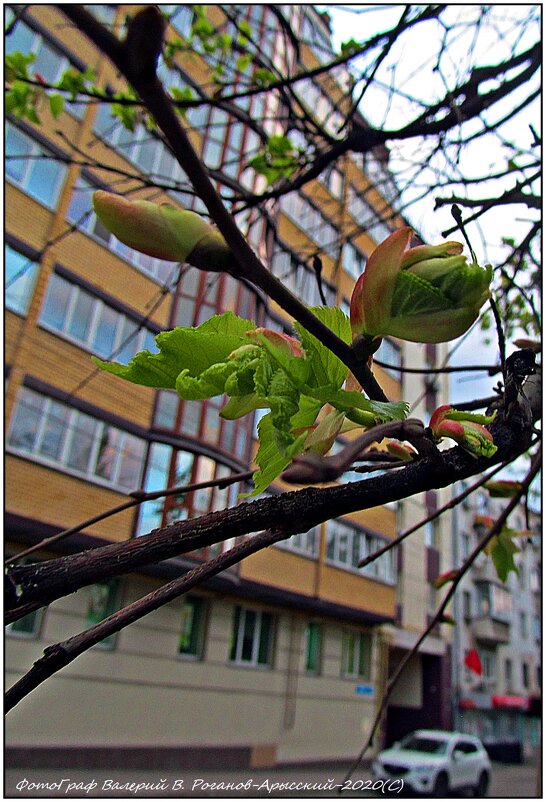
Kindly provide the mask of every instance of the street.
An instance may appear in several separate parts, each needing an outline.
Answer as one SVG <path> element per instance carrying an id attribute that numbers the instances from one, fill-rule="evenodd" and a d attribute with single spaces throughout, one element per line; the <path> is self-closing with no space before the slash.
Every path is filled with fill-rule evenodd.
<path id="1" fill-rule="evenodd" d="M 338 797 L 347 768 L 278 767 L 270 769 L 254 769 L 220 772 L 183 770 L 179 772 L 154 770 L 143 771 L 111 770 L 45 770 L 5 769 L 4 798 L 50 798 L 54 797 L 89 798 L 198 798 L 231 797 L 276 798 L 281 797 L 304 798 Z M 528 763 L 523 765 L 494 764 L 488 798 L 537 798 L 537 767 Z M 366 769 L 356 772 L 343 794 L 355 797 L 382 797 L 385 793 L 370 791 L 371 775 Z"/>

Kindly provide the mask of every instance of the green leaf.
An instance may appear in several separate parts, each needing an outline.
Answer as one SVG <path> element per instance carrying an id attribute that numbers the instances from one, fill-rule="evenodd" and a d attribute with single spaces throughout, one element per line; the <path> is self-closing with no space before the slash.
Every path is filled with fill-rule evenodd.
<path id="1" fill-rule="evenodd" d="M 36 60 L 36 54 L 24 54 L 16 50 L 15 52 L 5 55 L 5 77 L 6 81 L 10 82 L 18 78 L 28 78 L 28 66 Z"/>
<path id="2" fill-rule="evenodd" d="M 303 433 L 292 442 L 284 451 L 279 448 L 278 440 L 273 423 L 273 416 L 270 412 L 260 420 L 258 424 L 259 449 L 256 455 L 256 461 L 260 468 L 253 476 L 254 490 L 250 493 L 241 495 L 245 497 L 257 495 L 265 490 L 291 462 L 294 457 L 302 452 L 307 433 Z"/>
<path id="3" fill-rule="evenodd" d="M 424 313 L 429 313 L 451 309 L 453 304 L 440 290 L 432 286 L 430 282 L 417 275 L 406 270 L 399 273 L 397 277 L 391 307 L 391 312 L 393 316 L 399 317 Z"/>
<path id="4" fill-rule="evenodd" d="M 228 361 L 212 365 L 196 377 L 190 375 L 189 369 L 185 369 L 180 372 L 176 380 L 175 387 L 179 396 L 185 400 L 203 400 L 215 396 L 223 394 L 226 382 L 230 375 L 237 370 L 236 364 Z"/>
<path id="5" fill-rule="evenodd" d="M 330 385 L 338 389 L 347 377 L 348 371 L 347 366 L 313 335 L 298 323 L 294 323 L 294 327 L 299 335 L 304 349 L 307 353 L 311 371 L 310 386 L 323 386 Z M 351 343 L 352 336 L 349 317 L 338 308 L 321 306 L 310 309 L 320 321 L 329 328 L 346 343 Z"/>
<path id="6" fill-rule="evenodd" d="M 189 371 L 186 375 L 197 377 L 213 365 L 225 362 L 231 351 L 248 342 L 245 332 L 256 327 L 254 323 L 237 317 L 230 312 L 215 316 L 196 328 L 186 328 L 178 327 L 171 331 L 161 333 L 155 338 L 161 353 L 153 354 L 145 350 L 136 355 L 127 366 L 103 361 L 93 357 L 93 361 L 102 369 L 133 383 L 164 389 L 175 389 L 178 375 L 183 371 Z"/>
<path id="7" fill-rule="evenodd" d="M 58 94 L 50 94 L 48 97 L 50 109 L 52 115 L 55 119 L 61 115 L 64 109 L 64 99 L 62 95 Z"/>
<path id="8" fill-rule="evenodd" d="M 277 76 L 272 72 L 265 68 L 258 68 L 255 72 L 253 77 L 254 81 L 258 86 L 265 87 L 277 80 Z"/>
<path id="9" fill-rule="evenodd" d="M 408 413 L 409 405 L 405 402 L 384 402 L 372 401 L 356 391 L 336 390 L 330 387 L 308 388 L 309 394 L 325 403 L 329 403 L 340 411 L 344 411 L 350 419 L 367 427 L 375 425 L 379 422 L 384 422 L 392 420 L 404 420 Z"/>
<path id="10" fill-rule="evenodd" d="M 230 398 L 219 413 L 222 418 L 229 420 L 235 420 L 259 408 L 267 408 L 267 401 L 259 396 L 257 393 L 248 393 L 250 394 Z"/>
<path id="11" fill-rule="evenodd" d="M 492 538 L 492 539 L 483 551 L 490 554 L 496 569 L 498 577 L 502 582 L 506 582 L 509 572 L 513 571 L 517 574 L 519 573 L 514 561 L 514 554 L 520 551 L 520 548 L 515 544 L 514 539 L 518 533 L 511 529 L 505 527 L 500 534 Z"/>

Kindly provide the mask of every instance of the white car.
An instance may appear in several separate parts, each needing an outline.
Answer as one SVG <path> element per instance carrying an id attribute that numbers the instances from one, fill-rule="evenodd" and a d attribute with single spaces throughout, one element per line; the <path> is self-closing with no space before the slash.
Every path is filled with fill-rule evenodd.
<path id="1" fill-rule="evenodd" d="M 412 791 L 420 795 L 431 795 L 437 797 L 445 797 L 451 792 L 469 788 L 476 797 L 485 797 L 488 788 L 491 772 L 491 765 L 486 751 L 478 738 L 460 733 L 434 730 L 419 730 L 407 736 L 400 742 L 395 743 L 393 747 L 379 753 L 372 766 L 374 777 L 386 781 L 397 779 L 403 781 L 403 790 Z"/>

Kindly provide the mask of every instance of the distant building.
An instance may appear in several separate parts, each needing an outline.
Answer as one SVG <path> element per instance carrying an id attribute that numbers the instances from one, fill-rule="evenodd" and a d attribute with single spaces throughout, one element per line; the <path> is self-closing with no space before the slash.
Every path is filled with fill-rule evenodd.
<path id="1" fill-rule="evenodd" d="M 6 538 L 8 555 L 124 501 L 128 492 L 220 478 L 247 468 L 256 449 L 256 420 L 222 421 L 217 414 L 221 401 L 182 402 L 174 392 L 129 385 L 94 371 L 90 354 L 126 362 L 141 348 L 155 350 L 154 335 L 170 327 L 198 325 L 215 313 L 230 310 L 277 330 L 289 326 L 285 314 L 256 290 L 225 275 L 211 274 L 146 257 L 118 243 L 90 211 L 92 189 L 108 187 L 204 211 L 163 140 L 139 123 L 131 133 L 102 105 L 69 103 L 63 117 L 56 121 L 43 109 L 43 126 L 11 118 L 6 122 L 6 351 L 7 377 Z M 372 721 L 389 671 L 414 643 L 439 601 L 432 580 L 451 565 L 449 530 L 443 518 L 361 571 L 357 562 L 446 500 L 440 492 L 333 520 L 256 555 L 100 644 L 32 693 L 7 717 L 7 762 L 27 766 L 120 761 L 126 765 L 167 765 L 175 753 L 177 765 L 268 765 L 280 761 L 345 758 L 354 755 Z M 299 192 L 237 218 L 262 259 L 293 292 L 311 306 L 322 303 L 311 257 L 319 254 L 323 264 L 322 287 L 326 300 L 347 310 L 352 287 L 373 247 L 404 221 L 392 212 L 397 196 L 384 150 L 366 156 L 350 155 Z M 9 626 L 6 650 L 7 685 L 14 683 L 51 644 L 70 636 L 233 544 L 229 541 L 131 575 L 85 588 Z M 192 138 L 207 165 L 243 188 L 261 188 L 264 181 L 245 166 L 260 144 L 260 119 L 267 134 L 283 130 L 277 100 L 267 93 L 239 100 L 252 125 L 239 122 L 224 103 L 187 112 Z M 25 8 L 7 41 L 7 52 L 35 53 L 34 67 L 46 81 L 55 81 L 69 65 L 95 68 L 101 87 L 120 87 L 115 68 L 69 25 L 57 7 L 36 5 Z M 234 485 L 155 500 L 102 521 L 36 554 L 40 560 L 142 535 L 154 528 L 232 505 L 245 487 Z M 444 631 L 426 640 L 390 704 L 384 728 L 388 738 L 415 723 L 449 726 L 449 646 Z M 311 67 L 332 56 L 327 20 L 311 6 L 227 6 L 248 20 L 265 62 L 296 64 L 296 48 L 282 33 L 279 15 L 288 15 L 301 40 L 300 62 Z M 426 419 L 446 395 L 446 381 L 399 371 L 405 365 L 426 370 L 441 362 L 447 349 L 385 339 L 376 357 L 387 366 L 374 369 L 389 398 L 419 401 L 413 413 Z M 295 91 L 321 124 L 334 134 L 340 119 L 341 86 L 326 75 L 299 82 Z M 211 75 L 204 60 L 177 54 L 174 66 L 160 65 L 168 86 L 197 86 Z M 189 33 L 193 7 L 170 5 L 169 40 Z M 109 25 L 126 13 L 128 6 L 88 6 Z M 162 192 L 141 187 L 138 175 L 152 176 L 166 187 Z M 207 11 L 218 22 L 224 13 L 219 5 Z M 122 181 L 98 163 L 126 172 Z"/>
<path id="2" fill-rule="evenodd" d="M 486 744 L 517 742 L 521 744 L 523 754 L 528 754 L 539 745 L 541 680 L 541 524 L 539 514 L 530 511 L 528 526 L 522 505 L 512 513 L 507 525 L 523 534 L 515 540 L 520 550 L 514 557 L 518 573 L 510 572 L 505 583 L 499 580 L 491 557 L 481 554 L 457 589 L 454 603 L 455 631 L 453 646 L 453 685 L 454 723 L 458 729 L 480 736 Z M 476 545 L 479 539 L 507 505 L 508 500 L 490 498 L 486 491 L 480 490 L 473 494 L 453 511 L 455 564 L 459 565 Z M 478 655 L 479 661 L 472 670 L 465 662 L 472 664 L 470 653 Z"/>

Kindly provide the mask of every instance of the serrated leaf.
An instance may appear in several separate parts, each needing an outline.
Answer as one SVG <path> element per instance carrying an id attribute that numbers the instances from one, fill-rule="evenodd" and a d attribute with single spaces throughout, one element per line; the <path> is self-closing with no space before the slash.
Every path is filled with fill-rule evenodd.
<path id="1" fill-rule="evenodd" d="M 391 305 L 392 315 L 398 317 L 443 311 L 452 308 L 453 304 L 443 293 L 429 282 L 417 275 L 408 271 L 401 271 L 397 276 Z"/>
<path id="2" fill-rule="evenodd" d="M 521 550 L 514 541 L 514 537 L 518 536 L 518 533 L 511 529 L 505 527 L 500 534 L 492 538 L 484 549 L 485 553 L 489 554 L 492 559 L 499 578 L 502 582 L 506 582 L 509 572 L 513 571 L 517 574 L 519 573 L 514 561 L 514 554 Z"/>
<path id="3" fill-rule="evenodd" d="M 175 388 L 180 397 L 185 400 L 204 400 L 224 393 L 225 384 L 230 375 L 238 368 L 233 362 L 229 361 L 212 365 L 197 377 L 191 376 L 188 368 L 181 371 L 176 380 Z"/>
<path id="4" fill-rule="evenodd" d="M 318 387 L 330 385 L 334 388 L 339 388 L 348 375 L 348 367 L 322 343 L 297 322 L 293 324 L 300 337 L 304 349 L 307 353 L 312 376 L 309 380 L 310 385 Z M 320 306 L 311 308 L 311 310 L 320 321 L 329 328 L 341 339 L 348 344 L 352 339 L 350 320 L 340 308 Z"/>
<path id="5" fill-rule="evenodd" d="M 259 449 L 256 455 L 256 461 L 260 468 L 253 476 L 254 490 L 250 493 L 242 495 L 242 497 L 254 496 L 264 491 L 280 474 L 290 463 L 292 459 L 303 451 L 303 447 L 307 434 L 303 433 L 299 436 L 284 450 L 280 450 L 274 426 L 272 413 L 269 413 L 260 420 L 258 424 Z"/>
<path id="6" fill-rule="evenodd" d="M 247 395 L 234 397 L 230 398 L 220 411 L 220 417 L 229 420 L 235 420 L 257 409 L 263 408 L 267 408 L 267 401 L 259 396 L 257 393 L 250 393 Z"/>
<path id="7" fill-rule="evenodd" d="M 253 322 L 236 317 L 232 312 L 227 312 L 222 315 L 215 316 L 196 328 L 186 328 L 178 327 L 171 331 L 161 333 L 155 338 L 160 351 L 157 355 L 144 350 L 135 356 L 128 365 L 106 362 L 93 357 L 93 361 L 102 369 L 133 383 L 164 389 L 175 389 L 177 378 L 182 371 L 187 370 L 189 375 L 196 377 L 215 364 L 225 362 L 231 352 L 248 341 L 244 333 L 256 326 Z"/>

